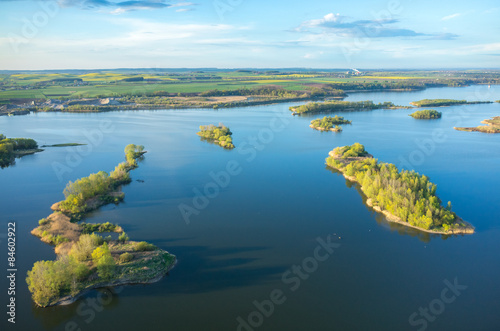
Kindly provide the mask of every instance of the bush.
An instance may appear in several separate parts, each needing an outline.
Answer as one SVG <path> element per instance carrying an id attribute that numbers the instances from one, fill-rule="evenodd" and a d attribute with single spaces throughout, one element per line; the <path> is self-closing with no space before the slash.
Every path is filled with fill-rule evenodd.
<path id="1" fill-rule="evenodd" d="M 157 247 L 152 244 L 148 243 L 144 241 L 142 242 L 136 243 L 135 248 L 136 251 L 151 251 L 157 249 L 155 248 Z"/>
<path id="2" fill-rule="evenodd" d="M 129 242 L 129 237 L 124 231 L 123 233 L 119 235 L 118 240 L 119 242 L 126 243 L 128 240 Z"/>
<path id="3" fill-rule="evenodd" d="M 127 252 L 122 254 L 121 254 L 119 258 L 120 263 L 125 263 L 130 262 L 133 258 L 133 254 Z"/>
<path id="4" fill-rule="evenodd" d="M 40 226 L 50 223 L 48 222 L 50 221 L 45 218 L 41 218 L 43 219 L 39 220 L 39 224 Z"/>
<path id="5" fill-rule="evenodd" d="M 91 255 L 95 248 L 103 244 L 104 240 L 101 236 L 94 234 L 91 235 L 85 234 L 79 237 L 79 241 L 73 245 L 71 249 L 69 254 L 73 257 L 78 261 L 85 261 L 89 259 Z"/>

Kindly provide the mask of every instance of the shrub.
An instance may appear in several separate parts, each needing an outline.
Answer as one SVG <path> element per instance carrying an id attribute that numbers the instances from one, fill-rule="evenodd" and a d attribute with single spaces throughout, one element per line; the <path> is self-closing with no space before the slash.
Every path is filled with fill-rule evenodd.
<path id="1" fill-rule="evenodd" d="M 119 242 L 126 243 L 128 240 L 129 242 L 129 237 L 124 231 L 123 233 L 119 235 L 118 240 Z"/>
<path id="2" fill-rule="evenodd" d="M 135 248 L 136 251 L 151 251 L 157 249 L 155 248 L 157 247 L 152 244 L 148 243 L 144 241 L 142 242 L 136 243 Z"/>
<path id="3" fill-rule="evenodd" d="M 133 258 L 133 254 L 127 252 L 122 254 L 121 254 L 119 258 L 120 263 L 125 263 L 130 262 Z"/>
<path id="4" fill-rule="evenodd" d="M 45 218 L 41 218 L 43 219 L 39 220 L 39 225 L 41 226 L 49 223 L 49 220 Z"/>
<path id="5" fill-rule="evenodd" d="M 91 235 L 85 234 L 79 237 L 79 241 L 73 245 L 71 249 L 69 254 L 79 261 L 85 261 L 89 259 L 91 255 L 95 248 L 103 244 L 104 240 L 101 236 L 94 234 Z"/>

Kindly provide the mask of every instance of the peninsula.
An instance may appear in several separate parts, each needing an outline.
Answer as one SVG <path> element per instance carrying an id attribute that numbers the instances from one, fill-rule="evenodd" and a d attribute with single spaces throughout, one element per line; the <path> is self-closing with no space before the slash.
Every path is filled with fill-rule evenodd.
<path id="1" fill-rule="evenodd" d="M 32 231 L 33 235 L 40 237 L 42 241 L 55 246 L 57 261 L 37 261 L 28 273 L 26 280 L 34 302 L 41 307 L 72 303 L 82 295 L 93 289 L 127 284 L 152 283 L 160 280 L 176 263 L 175 256 L 149 243 L 131 241 L 119 225 L 108 223 L 97 224 L 77 223 L 89 212 L 109 203 L 118 203 L 125 195 L 119 191 L 121 186 L 131 181 L 129 171 L 137 167 L 137 161 L 145 152 L 143 146 L 129 145 L 125 148 L 126 162 L 121 163 L 109 174 L 103 171 L 69 183 L 64 191 L 65 200 L 55 204 L 51 208 L 54 212 L 46 218 L 39 221 L 39 226 Z M 114 232 L 121 234 L 114 241 L 111 236 L 103 237 L 95 233 Z"/>
<path id="2" fill-rule="evenodd" d="M 0 133 L 0 169 L 8 166 L 14 164 L 16 158 L 26 155 L 32 154 L 43 151 L 43 149 L 39 149 L 36 141 L 32 139 L 22 138 L 6 138 L 6 136 Z"/>
<path id="3" fill-rule="evenodd" d="M 203 125 L 199 127 L 200 131 L 197 134 L 203 139 L 201 140 L 206 140 L 212 142 L 221 146 L 227 149 L 234 149 L 235 147 L 233 143 L 231 137 L 232 133 L 229 128 L 225 126 L 220 122 L 218 127 L 212 124 L 204 126 Z"/>
<path id="4" fill-rule="evenodd" d="M 326 116 L 321 119 L 318 119 L 311 121 L 310 127 L 316 130 L 322 131 L 326 131 L 341 132 L 342 128 L 338 125 L 345 124 L 351 124 L 352 122 L 343 118 L 343 117 L 335 115 L 334 117 L 330 117 Z"/>
<path id="5" fill-rule="evenodd" d="M 327 166 L 340 171 L 346 179 L 358 183 L 367 198 L 367 204 L 378 212 L 384 214 L 387 220 L 430 233 L 443 234 L 474 234 L 474 227 L 457 216 L 451 209 L 451 202 L 445 207 L 441 206 L 441 201 L 436 195 L 436 185 L 430 182 L 428 178 L 413 171 L 401 170 L 400 172 L 394 164 L 380 162 L 367 153 L 363 145 L 356 143 L 350 146 L 338 147 L 331 151 L 326 161 Z"/>
<path id="6" fill-rule="evenodd" d="M 444 99 L 423 99 L 423 100 L 412 102 L 409 103 L 412 105 L 418 107 L 441 107 L 458 105 L 473 104 L 481 104 L 494 103 L 491 101 L 470 101 L 464 100 Z"/>
<path id="7" fill-rule="evenodd" d="M 484 120 L 480 123 L 485 124 L 487 124 L 485 126 L 469 127 L 454 127 L 455 130 L 473 132 L 494 133 L 500 133 L 500 116 L 496 116 L 491 119 Z"/>
<path id="8" fill-rule="evenodd" d="M 384 108 L 390 109 L 403 108 L 395 105 L 391 102 L 387 102 L 376 104 L 371 101 L 360 101 L 356 102 L 342 101 L 335 100 L 333 101 L 327 101 L 320 103 L 316 102 L 312 102 L 299 106 L 295 106 L 289 107 L 289 110 L 293 112 L 293 115 L 299 115 L 308 113 L 312 113 L 342 111 L 365 111 Z"/>

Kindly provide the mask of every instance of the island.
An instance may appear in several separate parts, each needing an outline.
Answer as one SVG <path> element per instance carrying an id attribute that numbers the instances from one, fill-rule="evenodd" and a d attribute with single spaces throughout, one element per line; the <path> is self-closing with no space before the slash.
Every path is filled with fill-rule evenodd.
<path id="1" fill-rule="evenodd" d="M 320 103 L 316 102 L 312 102 L 302 105 L 289 107 L 289 109 L 293 115 L 299 115 L 309 113 L 327 112 L 342 111 L 364 111 L 385 108 L 394 109 L 403 107 L 396 106 L 391 102 L 387 102 L 376 104 L 371 101 L 362 101 L 354 102 L 334 100 L 332 101 L 327 101 Z"/>
<path id="2" fill-rule="evenodd" d="M 496 116 L 491 119 L 484 120 L 480 123 L 485 124 L 487 124 L 485 126 L 469 127 L 454 127 L 455 130 L 473 132 L 494 133 L 500 133 L 500 116 Z"/>
<path id="3" fill-rule="evenodd" d="M 60 143 L 62 144 L 45 145 L 40 146 L 43 147 L 68 147 L 83 146 L 87 144 L 75 143 Z"/>
<path id="4" fill-rule="evenodd" d="M 343 118 L 343 117 L 335 115 L 336 116 L 332 117 L 326 116 L 321 119 L 318 119 L 311 121 L 310 127 L 316 130 L 322 131 L 326 131 L 341 132 L 342 128 L 338 125 L 345 124 L 351 124 L 352 122 Z"/>
<path id="5" fill-rule="evenodd" d="M 177 261 L 175 256 L 149 243 L 131 241 L 121 227 L 111 223 L 91 224 L 80 222 L 87 213 L 109 203 L 119 203 L 125 195 L 120 191 L 120 186 L 131 182 L 129 172 L 138 166 L 136 161 L 145 154 L 144 147 L 131 144 L 125 148 L 126 161 L 120 164 L 109 174 L 103 171 L 67 184 L 64 193 L 66 199 L 54 204 L 51 208 L 54 212 L 46 218 L 39 220 L 39 226 L 31 232 L 44 242 L 55 246 L 56 261 L 37 261 L 28 273 L 26 280 L 34 301 L 40 308 L 61 304 L 70 304 L 89 291 L 98 288 L 129 284 L 143 284 L 157 282 L 172 269 Z M 111 236 L 103 237 L 97 233 L 119 233 L 118 239 L 113 240 Z"/>
<path id="6" fill-rule="evenodd" d="M 412 105 L 418 107 L 440 107 L 451 106 L 469 104 L 481 104 L 494 103 L 491 101 L 471 101 L 463 100 L 443 99 L 423 99 L 423 100 L 412 102 L 409 103 Z"/>
<path id="7" fill-rule="evenodd" d="M 232 133 L 229 128 L 220 123 L 218 127 L 212 124 L 203 126 L 203 125 L 199 127 L 200 131 L 197 133 L 202 139 L 219 145 L 226 149 L 234 149 L 235 147 L 232 141 L 232 136 L 231 138 Z"/>
<path id="8" fill-rule="evenodd" d="M 39 149 L 36 141 L 32 139 L 22 138 L 6 138 L 6 136 L 0 133 L 0 168 L 4 168 L 15 163 L 15 158 L 23 157 L 21 156 L 32 154 L 43 151 L 43 149 Z"/>
<path id="9" fill-rule="evenodd" d="M 438 119 L 442 117 L 442 113 L 435 110 L 431 110 L 427 109 L 426 110 L 422 110 L 416 111 L 408 115 L 416 119 Z"/>
<path id="10" fill-rule="evenodd" d="M 380 162 L 367 152 L 362 144 L 356 143 L 350 146 L 338 147 L 331 151 L 326 161 L 327 166 L 341 172 L 345 178 L 360 185 L 361 190 L 367 197 L 367 204 L 376 211 L 385 215 L 388 221 L 397 223 L 431 233 L 448 235 L 455 234 L 474 234 L 474 227 L 457 216 L 452 210 L 451 202 L 445 207 L 441 206 L 441 201 L 436 195 L 437 186 L 429 181 L 428 177 L 419 174 L 413 171 L 400 170 L 393 164 Z"/>

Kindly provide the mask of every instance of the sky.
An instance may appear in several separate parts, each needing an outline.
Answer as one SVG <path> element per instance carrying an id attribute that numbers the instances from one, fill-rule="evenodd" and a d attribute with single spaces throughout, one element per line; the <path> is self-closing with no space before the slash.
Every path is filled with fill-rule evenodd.
<path id="1" fill-rule="evenodd" d="M 436 69 L 459 68 L 500 68 L 500 2 L 496 0 L 418 0 L 327 0 L 290 0 L 286 1 L 238 0 L 178 1 L 156 0 L 0 0 L 0 70 L 88 69 L 139 68 L 352 68 L 367 69 Z"/>

